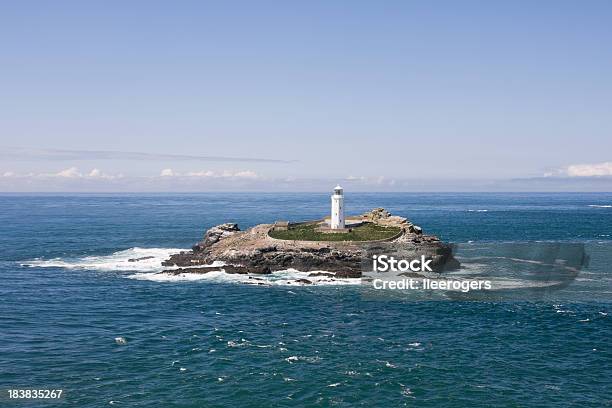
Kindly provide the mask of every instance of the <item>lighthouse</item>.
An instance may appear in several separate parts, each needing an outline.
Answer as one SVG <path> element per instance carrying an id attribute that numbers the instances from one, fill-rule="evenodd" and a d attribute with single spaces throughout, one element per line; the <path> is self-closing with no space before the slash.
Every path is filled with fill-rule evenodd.
<path id="1" fill-rule="evenodd" d="M 345 229 L 345 224 L 343 196 L 343 188 L 338 185 L 334 189 L 334 191 L 331 197 L 331 216 L 330 229 Z"/>

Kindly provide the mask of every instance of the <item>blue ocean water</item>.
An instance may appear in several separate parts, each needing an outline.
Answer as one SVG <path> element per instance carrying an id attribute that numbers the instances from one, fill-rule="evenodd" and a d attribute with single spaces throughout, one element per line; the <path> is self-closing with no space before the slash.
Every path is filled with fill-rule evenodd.
<path id="1" fill-rule="evenodd" d="M 540 267 L 525 249 L 554 244 L 583 246 L 589 260 L 566 285 L 558 289 L 532 292 L 523 297 L 498 299 L 412 298 L 399 293 L 374 293 L 365 286 L 252 286 L 226 280 L 164 281 L 149 279 L 165 255 L 194 244 L 208 227 L 230 220 L 246 227 L 265 222 L 319 218 L 328 211 L 328 194 L 228 194 L 0 195 L 0 406 L 140 407 L 279 406 L 389 406 L 446 407 L 485 406 L 532 407 L 599 407 L 612 405 L 612 325 L 609 314 L 612 302 L 612 194 L 347 194 L 347 211 L 355 214 L 380 206 L 405 217 L 446 241 L 457 243 L 457 253 L 466 268 L 458 273 L 490 275 L 519 290 L 530 287 L 530 276 Z M 8 388 L 64 389 L 61 401 L 9 401 L 5 394 Z M 129 257 L 154 256 L 141 263 L 126 262 Z M 498 251 L 514 251 L 513 256 L 498 256 Z M 115 342 L 121 336 L 127 344 Z"/>

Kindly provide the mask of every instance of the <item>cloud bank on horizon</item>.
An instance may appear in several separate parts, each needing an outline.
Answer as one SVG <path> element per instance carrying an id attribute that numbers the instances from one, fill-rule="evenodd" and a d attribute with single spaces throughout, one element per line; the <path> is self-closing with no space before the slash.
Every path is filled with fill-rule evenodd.
<path id="1" fill-rule="evenodd" d="M 340 182 L 353 191 L 453 191 L 564 191 L 569 189 L 575 191 L 612 191 L 612 162 L 605 163 L 570 165 L 552 172 L 548 172 L 539 177 L 508 179 L 427 179 L 356 176 L 352 175 L 326 178 L 305 178 L 265 176 L 249 169 L 233 170 L 201 170 L 180 172 L 170 168 L 163 168 L 156 174 L 141 176 L 132 176 L 121 173 L 106 173 L 95 167 L 85 172 L 74 166 L 54 172 L 30 173 L 21 173 L 6 171 L 0 175 L 0 192 L 195 192 L 218 191 L 327 191 L 333 185 Z"/>

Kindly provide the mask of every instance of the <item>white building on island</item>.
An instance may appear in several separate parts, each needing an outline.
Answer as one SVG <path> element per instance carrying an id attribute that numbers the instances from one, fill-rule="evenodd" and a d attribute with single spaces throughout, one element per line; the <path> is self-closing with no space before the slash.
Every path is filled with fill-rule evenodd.
<path id="1" fill-rule="evenodd" d="M 330 229 L 344 229 L 345 225 L 343 188 L 338 185 L 334 189 L 334 191 L 331 197 L 331 216 Z"/>

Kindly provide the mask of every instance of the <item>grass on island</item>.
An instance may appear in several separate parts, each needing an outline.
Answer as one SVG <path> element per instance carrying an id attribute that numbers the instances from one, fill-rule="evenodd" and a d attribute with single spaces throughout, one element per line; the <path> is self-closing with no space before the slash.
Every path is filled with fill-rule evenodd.
<path id="1" fill-rule="evenodd" d="M 352 228 L 351 232 L 341 233 L 323 233 L 314 230 L 319 226 L 316 224 L 298 225 L 286 230 L 270 231 L 269 234 L 271 238 L 290 240 L 319 241 L 368 241 L 386 239 L 392 237 L 400 232 L 400 228 L 396 227 L 387 227 L 371 223 L 365 223 L 356 227 Z"/>

